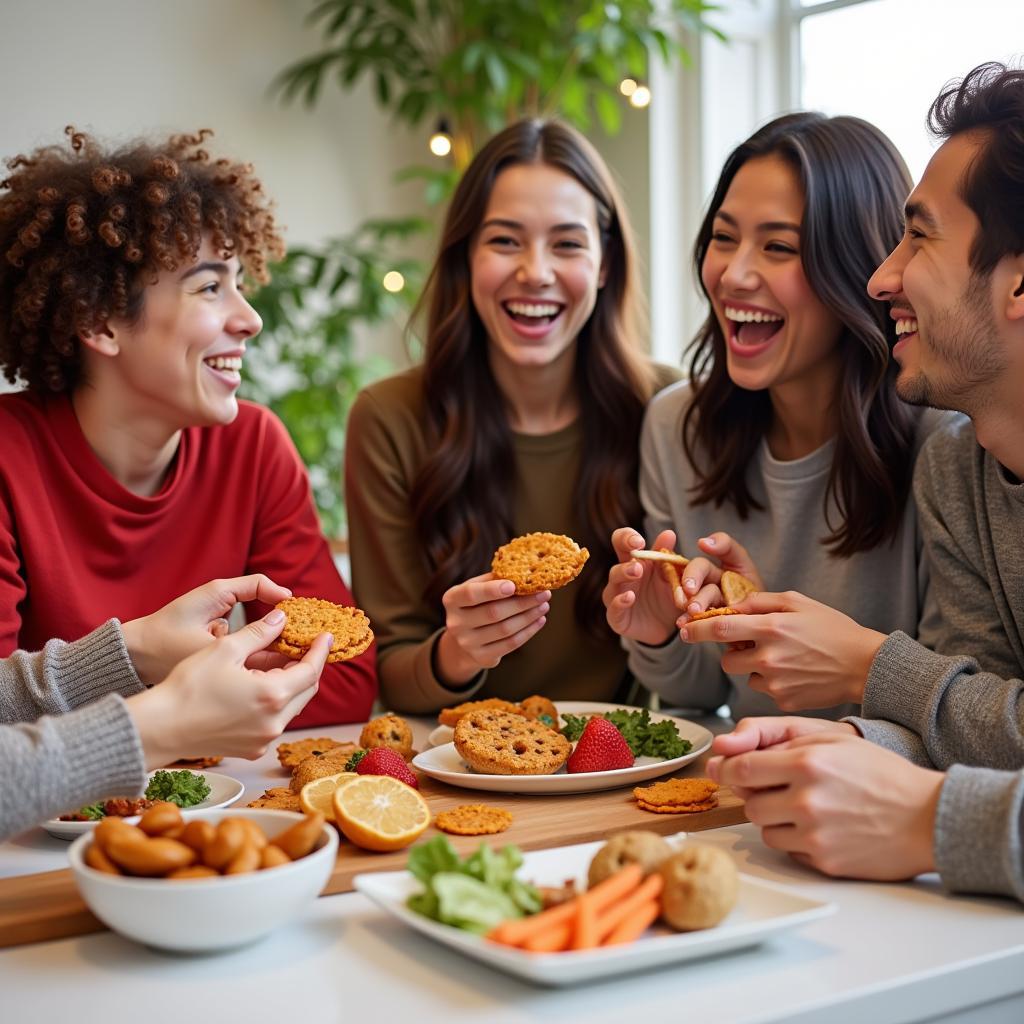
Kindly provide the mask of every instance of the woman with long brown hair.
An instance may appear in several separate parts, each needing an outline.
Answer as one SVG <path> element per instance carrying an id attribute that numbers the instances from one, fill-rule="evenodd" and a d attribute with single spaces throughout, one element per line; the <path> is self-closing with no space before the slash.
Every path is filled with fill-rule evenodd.
<path id="1" fill-rule="evenodd" d="M 865 283 L 902 235 L 902 206 L 911 185 L 904 163 L 886 136 L 861 119 L 799 113 L 776 118 L 735 149 L 725 164 L 694 247 L 695 262 L 710 311 L 693 347 L 688 380 L 666 391 L 651 405 L 643 432 L 641 483 L 648 540 L 695 556 L 674 594 L 652 565 L 629 557 L 646 542 L 635 530 L 624 526 L 612 539 L 622 562 L 611 571 L 605 594 L 609 623 L 628 640 L 631 666 L 640 680 L 672 702 L 711 710 L 728 703 L 734 717 L 816 708 L 823 717 L 840 717 L 859 703 L 870 653 L 857 647 L 863 632 L 844 628 L 852 620 L 886 633 L 899 628 L 914 636 L 924 605 L 927 580 L 910 486 L 917 449 L 942 416 L 905 407 L 894 392 L 896 327 L 885 304 L 868 298 Z M 721 603 L 720 574 L 729 568 L 749 576 L 760 590 L 788 591 L 786 611 L 801 612 L 767 621 L 760 645 L 744 639 L 721 656 L 717 644 L 680 644 L 708 631 L 687 628 L 688 617 Z M 738 618 L 717 630 L 735 635 Z"/>
<path id="2" fill-rule="evenodd" d="M 625 680 L 625 654 L 604 621 L 600 590 L 615 558 L 609 535 L 620 522 L 641 523 L 637 448 L 643 411 L 659 375 L 642 351 L 637 335 L 633 250 L 625 212 L 601 156 L 577 132 L 555 121 L 526 120 L 506 128 L 485 145 L 468 168 L 453 197 L 422 304 L 427 319 L 424 364 L 367 388 L 353 407 L 347 435 L 346 484 L 355 592 L 375 625 L 383 699 L 391 708 L 424 712 L 477 695 L 517 700 L 534 692 L 561 698 L 610 699 Z M 568 535 L 591 551 L 589 563 L 572 587 L 531 596 L 513 596 L 513 585 L 487 572 L 494 549 L 516 535 L 537 531 Z"/>

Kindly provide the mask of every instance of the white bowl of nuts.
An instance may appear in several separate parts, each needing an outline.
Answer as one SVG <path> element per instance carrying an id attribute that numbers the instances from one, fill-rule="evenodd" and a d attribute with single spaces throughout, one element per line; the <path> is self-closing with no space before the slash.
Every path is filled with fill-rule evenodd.
<path id="1" fill-rule="evenodd" d="M 165 803 L 148 810 L 136 826 L 114 818 L 105 819 L 94 831 L 78 838 L 68 849 L 72 872 L 85 903 L 104 924 L 126 937 L 153 947 L 184 952 L 207 952 L 250 944 L 296 916 L 320 894 L 334 866 L 338 843 L 337 833 L 319 817 L 278 810 L 212 810 L 195 814 L 185 822 Z"/>

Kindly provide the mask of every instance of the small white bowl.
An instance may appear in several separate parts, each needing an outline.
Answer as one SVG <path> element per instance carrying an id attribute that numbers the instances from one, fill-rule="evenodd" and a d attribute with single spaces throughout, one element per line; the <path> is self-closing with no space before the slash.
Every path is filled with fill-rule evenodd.
<path id="1" fill-rule="evenodd" d="M 203 952 L 233 948 L 251 943 L 295 917 L 321 893 L 335 863 L 338 841 L 335 829 L 326 823 L 316 849 L 304 858 L 287 865 L 241 875 L 174 881 L 110 875 L 87 866 L 82 858 L 93 834 L 82 835 L 69 846 L 71 869 L 81 895 L 92 912 L 111 929 L 131 939 L 157 948 L 186 952 Z M 268 837 L 274 837 L 302 819 L 302 814 L 288 811 L 251 809 L 202 811 L 192 816 L 215 824 L 227 817 L 242 817 L 254 821 Z"/>

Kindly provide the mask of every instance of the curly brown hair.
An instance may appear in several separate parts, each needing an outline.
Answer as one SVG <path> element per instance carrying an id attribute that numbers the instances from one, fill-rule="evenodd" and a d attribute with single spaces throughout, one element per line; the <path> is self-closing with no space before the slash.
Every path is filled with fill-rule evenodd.
<path id="1" fill-rule="evenodd" d="M 74 388 L 81 375 L 81 333 L 100 332 L 112 318 L 135 323 L 142 311 L 144 290 L 161 273 L 196 260 L 204 235 L 225 259 L 236 255 L 250 277 L 263 284 L 268 280 L 267 260 L 281 258 L 285 248 L 261 184 L 250 165 L 211 157 L 202 145 L 212 131 L 172 136 L 164 145 L 140 140 L 115 151 L 104 150 L 91 136 L 67 127 L 70 146 L 48 146 L 6 161 L 10 175 L 0 183 L 0 368 L 11 383 L 19 381 L 32 392 L 66 392 Z"/>

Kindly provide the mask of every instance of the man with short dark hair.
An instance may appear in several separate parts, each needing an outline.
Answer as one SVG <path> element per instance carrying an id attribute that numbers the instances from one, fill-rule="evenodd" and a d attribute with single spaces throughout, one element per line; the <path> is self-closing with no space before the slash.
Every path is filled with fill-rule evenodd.
<path id="1" fill-rule="evenodd" d="M 897 631 L 883 641 L 871 663 L 861 717 L 850 721 L 868 745 L 846 725 L 799 719 L 747 719 L 731 735 L 716 738 L 711 772 L 746 796 L 748 817 L 763 828 L 764 841 L 829 874 L 893 880 L 936 869 L 950 890 L 1007 894 L 1024 899 L 1024 521 L 1024 70 L 986 63 L 940 94 L 928 114 L 932 131 L 944 140 L 906 204 L 906 235 L 869 283 L 871 296 L 890 303 L 899 338 L 892 355 L 900 363 L 897 391 L 906 402 L 960 410 L 970 416 L 931 436 L 921 453 L 914 486 L 931 570 L 932 612 L 921 625 L 919 642 Z"/>

